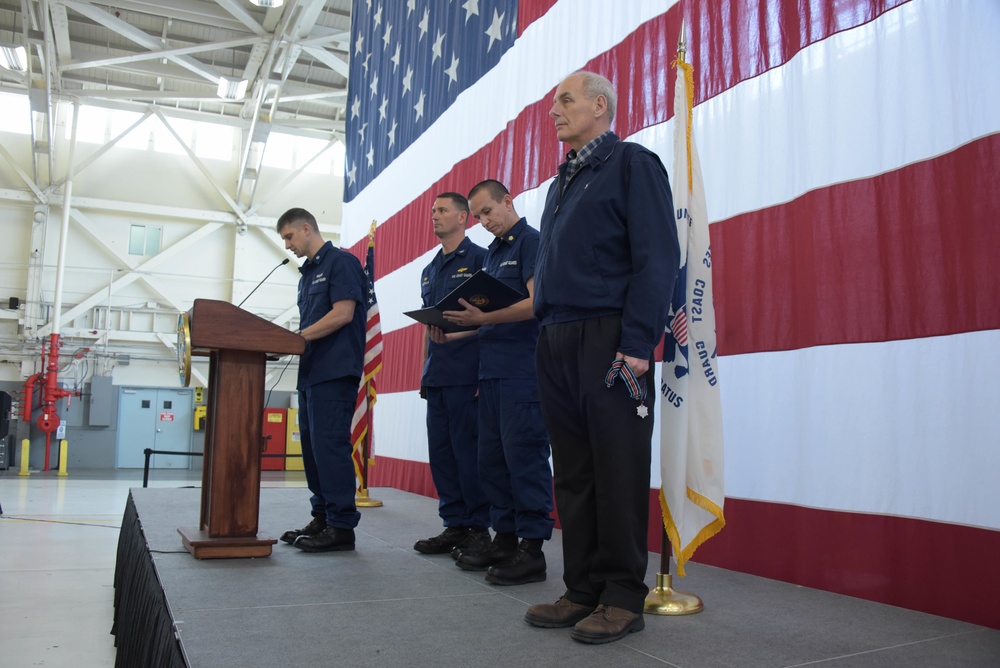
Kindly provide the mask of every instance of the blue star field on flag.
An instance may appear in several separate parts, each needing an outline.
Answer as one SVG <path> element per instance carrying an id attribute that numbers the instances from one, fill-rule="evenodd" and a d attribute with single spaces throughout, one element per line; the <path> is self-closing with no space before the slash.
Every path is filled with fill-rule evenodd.
<path id="1" fill-rule="evenodd" d="M 462 92 L 498 63 L 504 52 L 513 45 L 517 34 L 517 0 L 355 0 L 353 7 L 346 132 L 345 201 L 350 201 L 444 112 Z"/>

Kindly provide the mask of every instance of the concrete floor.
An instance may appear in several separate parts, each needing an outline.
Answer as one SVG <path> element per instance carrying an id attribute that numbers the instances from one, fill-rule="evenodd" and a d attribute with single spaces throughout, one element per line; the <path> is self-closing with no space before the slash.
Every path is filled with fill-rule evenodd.
<path id="1" fill-rule="evenodd" d="M 115 660 L 114 638 L 110 633 L 113 617 L 114 588 L 113 584 L 119 529 L 129 489 L 142 486 L 142 470 L 78 472 L 60 479 L 54 471 L 20 477 L 15 469 L 0 471 L 0 666 L 11 668 L 42 666 L 49 668 L 113 667 Z M 151 471 L 149 487 L 200 486 L 202 473 L 175 470 Z M 303 473 L 264 472 L 264 487 L 305 487 Z"/>

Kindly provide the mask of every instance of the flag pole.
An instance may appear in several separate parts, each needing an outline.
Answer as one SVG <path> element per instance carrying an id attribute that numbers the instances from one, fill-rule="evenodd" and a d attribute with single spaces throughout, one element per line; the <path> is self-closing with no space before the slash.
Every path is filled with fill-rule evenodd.
<path id="1" fill-rule="evenodd" d="M 373 421 L 371 418 L 371 412 L 372 408 L 370 400 L 370 395 L 368 384 L 365 385 L 365 400 L 367 404 L 367 409 L 365 413 L 365 419 L 367 423 L 367 427 L 362 447 L 362 474 L 361 485 L 356 496 L 356 506 L 365 508 L 372 507 L 383 507 L 383 501 L 369 497 L 368 485 L 371 446 L 373 433 Z"/>
<path id="2" fill-rule="evenodd" d="M 686 592 L 677 591 L 672 588 L 672 576 L 670 572 L 671 544 L 664 523 L 661 516 L 662 541 L 661 546 L 660 567 L 656 577 L 656 587 L 650 591 L 645 600 L 644 607 L 644 613 L 668 616 L 675 616 L 693 614 L 700 612 L 704 609 L 703 601 L 696 595 Z M 677 60 L 683 63 L 686 53 L 685 30 L 685 23 L 682 18 L 677 53 Z M 675 109 L 675 118 L 680 111 Z"/>

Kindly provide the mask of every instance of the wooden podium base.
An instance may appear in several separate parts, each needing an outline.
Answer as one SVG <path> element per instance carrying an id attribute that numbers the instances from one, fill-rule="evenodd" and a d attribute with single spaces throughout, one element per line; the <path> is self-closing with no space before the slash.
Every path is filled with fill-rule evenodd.
<path id="1" fill-rule="evenodd" d="M 273 545 L 277 543 L 276 539 L 260 535 L 249 537 L 223 537 L 213 538 L 205 531 L 192 528 L 177 528 L 178 533 L 182 536 L 183 547 L 197 559 L 228 558 L 244 558 L 267 557 L 271 554 Z"/>

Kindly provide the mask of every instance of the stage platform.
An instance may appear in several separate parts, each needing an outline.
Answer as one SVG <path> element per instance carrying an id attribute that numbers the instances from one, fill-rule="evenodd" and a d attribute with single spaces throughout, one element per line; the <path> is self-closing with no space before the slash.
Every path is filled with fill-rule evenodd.
<path id="1" fill-rule="evenodd" d="M 1000 631 L 934 616 L 692 563 L 685 579 L 675 578 L 675 588 L 699 594 L 706 606 L 703 613 L 679 617 L 646 616 L 646 630 L 615 643 L 591 647 L 571 640 L 570 629 L 545 630 L 527 626 L 522 617 L 530 603 L 554 601 L 563 593 L 560 532 L 546 546 L 548 581 L 514 588 L 489 585 L 481 574 L 460 571 L 448 555 L 424 556 L 412 550 L 413 542 L 440 531 L 435 500 L 387 488 L 372 489 L 371 496 L 385 501 L 382 508 L 363 509 L 355 552 L 308 554 L 279 542 L 270 558 L 197 560 L 183 549 L 177 528 L 198 524 L 200 489 L 131 489 L 121 531 L 115 581 L 118 666 L 215 668 L 271 666 L 428 667 L 542 667 L 673 666 L 682 668 L 802 666 L 859 667 L 995 667 L 1000 664 Z M 261 489 L 260 532 L 275 537 L 308 521 L 308 490 L 296 487 Z M 660 557 L 651 553 L 647 580 L 653 585 Z"/>

